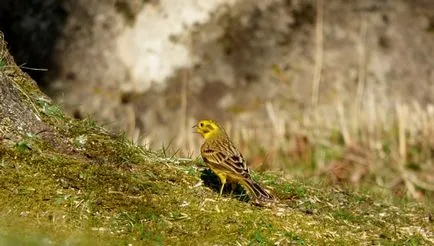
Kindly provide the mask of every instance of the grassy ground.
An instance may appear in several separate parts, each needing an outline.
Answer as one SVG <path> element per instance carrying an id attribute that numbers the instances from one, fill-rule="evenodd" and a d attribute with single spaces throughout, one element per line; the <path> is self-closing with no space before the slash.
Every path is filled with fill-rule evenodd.
<path id="1" fill-rule="evenodd" d="M 217 188 L 218 182 L 201 164 L 200 160 L 177 159 L 135 146 L 124 137 L 110 135 L 90 121 L 72 121 L 56 113 L 57 122 L 62 122 L 57 129 L 65 136 L 64 146 L 53 145 L 36 136 L 29 135 L 18 142 L 3 140 L 0 146 L 0 196 L 1 226 L 0 243 L 40 245 L 51 244 L 93 245 L 97 244 L 204 244 L 208 245 L 219 244 L 295 244 L 302 245 L 335 244 L 347 245 L 361 243 L 415 245 L 434 243 L 434 223 L 429 208 L 407 201 L 394 201 L 389 197 L 378 194 L 354 193 L 348 190 L 302 180 L 286 180 L 278 174 L 256 174 L 255 178 L 270 187 L 279 198 L 280 202 L 271 207 L 259 207 L 252 205 L 243 197 L 218 196 Z"/>
<path id="2" fill-rule="evenodd" d="M 273 244 L 318 245 L 382 244 L 389 245 L 426 245 L 434 243 L 434 227 L 432 207 L 405 200 L 395 200 L 386 193 L 357 192 L 312 180 L 287 179 L 280 173 L 254 174 L 254 178 L 270 188 L 280 201 L 269 207 L 260 207 L 250 204 L 247 197 L 238 192 L 232 197 L 225 193 L 223 197 L 218 196 L 218 180 L 197 160 L 175 158 L 162 151 L 155 152 L 133 144 L 126 137 L 110 134 L 90 120 L 77 121 L 65 116 L 59 108 L 44 98 L 34 84 L 29 83 L 29 78 L 22 75 L 11 59 L 0 56 L 0 74 L 11 81 L 37 116 L 47 129 L 36 133 L 16 134 L 23 131 L 14 124 L 2 125 L 0 139 L 0 245 L 50 245 L 54 244 L 81 245 L 175 245 L 179 244 L 214 245 L 269 245 Z M 10 107 L 9 112 L 15 109 Z"/>

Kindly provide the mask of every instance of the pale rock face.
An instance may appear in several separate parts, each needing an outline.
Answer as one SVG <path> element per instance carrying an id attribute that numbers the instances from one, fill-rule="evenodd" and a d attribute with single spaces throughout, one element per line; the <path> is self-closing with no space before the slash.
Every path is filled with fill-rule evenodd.
<path id="1" fill-rule="evenodd" d="M 184 143 L 185 136 L 192 136 L 189 129 L 196 119 L 212 118 L 218 121 L 241 125 L 245 128 L 256 128 L 269 125 L 272 118 L 274 131 L 281 132 L 281 122 L 298 122 L 294 119 L 310 119 L 313 84 L 315 68 L 321 67 L 321 80 L 317 89 L 319 106 L 328 120 L 316 122 L 335 127 L 336 104 L 352 105 L 356 96 L 364 108 L 394 108 L 395 95 L 429 104 L 434 101 L 433 64 L 434 45 L 432 33 L 434 20 L 431 1 L 324 0 L 323 30 L 319 37 L 316 32 L 318 0 L 312 0 L 123 0 L 66 0 L 59 3 L 65 8 L 66 17 L 60 28 L 62 35 L 56 36 L 54 56 L 55 66 L 47 69 L 54 74 L 47 81 L 51 96 L 68 111 L 80 116 L 89 115 L 111 128 L 126 131 L 129 135 L 144 136 L 157 147 L 174 139 L 181 139 L 176 143 Z"/>
<path id="2" fill-rule="evenodd" d="M 119 51 L 119 56 L 126 66 L 130 69 L 131 81 L 122 85 L 124 91 L 144 92 L 151 86 L 151 82 L 161 84 L 174 73 L 177 69 L 185 67 L 191 67 L 194 63 L 196 58 L 189 51 L 188 37 L 183 33 L 188 33 L 189 29 L 196 25 L 206 23 L 211 18 L 210 15 L 218 8 L 224 5 L 234 5 L 238 0 L 224 0 L 210 1 L 188 0 L 179 1 L 161 0 L 157 6 L 152 4 L 146 5 L 138 15 L 136 21 L 132 27 L 128 27 L 118 38 L 117 47 Z M 173 36 L 185 38 L 179 42 L 172 41 Z"/>

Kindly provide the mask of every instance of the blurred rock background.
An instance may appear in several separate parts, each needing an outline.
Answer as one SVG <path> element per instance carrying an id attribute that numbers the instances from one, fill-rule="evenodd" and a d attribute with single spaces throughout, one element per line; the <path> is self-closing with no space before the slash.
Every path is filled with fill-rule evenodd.
<path id="1" fill-rule="evenodd" d="M 182 156 L 197 156 L 200 138 L 191 133 L 191 127 L 197 119 L 210 118 L 221 121 L 254 168 L 285 170 L 290 175 L 312 176 L 325 175 L 333 182 L 366 183 L 388 188 L 398 194 L 404 193 L 416 198 L 424 197 L 434 190 L 434 58 L 434 0 L 328 0 L 187 0 L 181 1 L 159 0 L 3 0 L 0 6 L 0 27 L 18 64 L 35 79 L 47 94 L 53 98 L 76 118 L 92 117 L 113 130 L 126 131 L 133 141 L 155 148 L 165 147 Z"/>

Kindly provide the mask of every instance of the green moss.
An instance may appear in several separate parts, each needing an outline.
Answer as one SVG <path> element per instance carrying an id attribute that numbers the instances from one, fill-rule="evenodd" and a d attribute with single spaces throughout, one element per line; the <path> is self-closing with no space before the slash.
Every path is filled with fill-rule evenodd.
<path id="1" fill-rule="evenodd" d="M 306 198 L 307 194 L 306 188 L 303 186 L 287 183 L 283 185 L 282 185 L 279 190 L 283 191 L 287 195 L 289 195 L 289 197 L 299 199 Z"/>
<path id="2" fill-rule="evenodd" d="M 43 113 L 47 116 L 51 117 L 51 119 L 56 119 L 61 118 L 62 120 L 65 116 L 63 112 L 59 106 L 55 104 L 53 104 L 49 101 L 46 99 L 42 97 L 40 97 L 36 100 L 39 107 Z"/>
<path id="3" fill-rule="evenodd" d="M 273 243 L 264 235 L 258 230 L 255 230 L 251 235 L 250 237 L 251 241 L 250 240 L 249 245 L 269 245 Z"/>
<path id="4" fill-rule="evenodd" d="M 36 135 L 23 136 L 21 140 L 11 144 L 0 143 L 0 209 L 2 217 L 0 240 L 12 244 L 43 244 L 48 240 L 56 244 L 68 243 L 83 244 L 151 244 L 156 245 L 201 243 L 214 244 L 268 245 L 277 243 L 302 245 L 325 244 L 351 244 L 378 243 L 419 244 L 430 243 L 433 226 L 427 219 L 427 209 L 411 202 L 393 203 L 380 196 L 373 197 L 306 180 L 285 180 L 278 175 L 253 173 L 253 178 L 270 187 L 281 202 L 270 208 L 252 206 L 243 195 L 230 197 L 229 192 L 222 197 L 218 196 L 219 180 L 198 160 L 171 158 L 168 153 L 156 153 L 134 145 L 123 136 L 111 135 L 90 120 L 73 121 L 60 114 L 53 113 L 60 134 L 54 144 L 52 139 Z"/>

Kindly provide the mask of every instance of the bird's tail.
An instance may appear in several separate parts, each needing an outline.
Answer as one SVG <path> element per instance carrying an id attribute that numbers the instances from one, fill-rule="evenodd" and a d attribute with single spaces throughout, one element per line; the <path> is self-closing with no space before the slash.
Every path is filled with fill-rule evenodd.
<path id="1" fill-rule="evenodd" d="M 254 201 L 259 202 L 267 202 L 274 201 L 275 197 L 258 183 L 254 181 L 249 177 L 243 178 L 240 183 L 248 190 Z"/>

